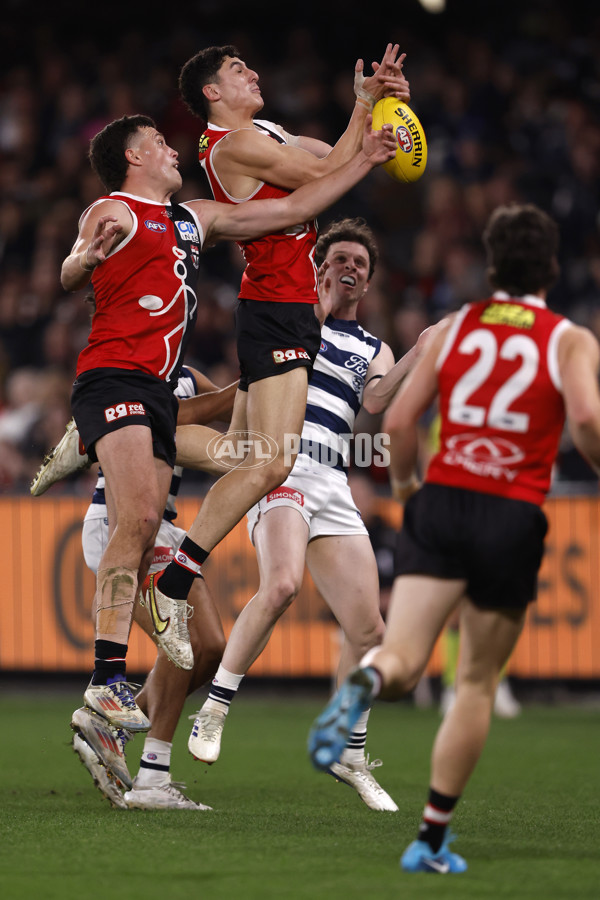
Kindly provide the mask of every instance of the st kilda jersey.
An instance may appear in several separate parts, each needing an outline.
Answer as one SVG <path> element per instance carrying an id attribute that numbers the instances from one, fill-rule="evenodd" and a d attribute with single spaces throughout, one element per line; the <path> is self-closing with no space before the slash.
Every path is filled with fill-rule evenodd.
<path id="1" fill-rule="evenodd" d="M 550 486 L 552 469 L 564 424 L 565 414 L 557 356 L 558 339 L 571 322 L 549 311 L 543 300 L 534 296 L 512 298 L 501 291 L 488 300 L 463 306 L 450 328 L 437 363 L 441 425 L 440 448 L 431 461 L 425 481 L 518 499 L 541 505 Z"/>
<path id="2" fill-rule="evenodd" d="M 130 210 L 133 220 L 131 232 L 108 256 L 105 262 L 95 268 L 92 277 L 96 308 L 87 345 L 78 356 L 77 376 L 93 369 L 111 367 L 141 371 L 164 380 L 173 390 L 176 386 L 187 342 L 196 320 L 197 300 L 195 289 L 198 276 L 200 253 L 204 237 L 198 217 L 184 204 L 162 204 L 119 192 L 113 192 L 107 197 L 99 198 L 83 215 L 105 199 L 122 202 Z"/>
<path id="3" fill-rule="evenodd" d="M 298 225 L 287 230 L 250 241 L 237 242 L 244 256 L 246 266 L 241 279 L 239 298 L 280 302 L 296 302 L 317 303 L 317 270 L 313 260 L 317 234 L 316 223 L 312 221 Z M 242 200 L 235 198 L 226 191 L 216 173 L 212 158 L 216 146 L 231 130 L 218 128 L 209 123 L 199 142 L 199 160 L 207 175 L 215 201 L 237 204 L 252 199 L 282 198 L 291 192 L 264 182 L 250 195 Z M 276 125 L 265 120 L 255 120 L 254 124 L 257 129 L 280 143 L 286 143 Z"/>

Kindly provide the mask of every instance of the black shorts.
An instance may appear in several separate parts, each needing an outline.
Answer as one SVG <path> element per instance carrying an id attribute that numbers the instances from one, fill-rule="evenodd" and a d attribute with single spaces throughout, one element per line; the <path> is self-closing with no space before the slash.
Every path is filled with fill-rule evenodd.
<path id="1" fill-rule="evenodd" d="M 406 503 L 402 527 L 398 536 L 395 558 L 395 575 L 419 574 L 448 579 L 466 579 L 467 594 L 476 606 L 488 609 L 522 609 L 537 597 L 537 577 L 543 556 L 547 519 L 541 508 L 533 503 L 434 484 L 426 484 Z"/>
<path id="2" fill-rule="evenodd" d="M 320 324 L 316 316 L 313 304 L 247 300 L 241 299 L 236 310 L 236 326 L 237 348 L 241 374 L 239 388 L 247 391 L 249 384 L 265 378 L 278 375 L 298 367 L 308 367 L 310 376 L 320 345 Z"/>
<path id="3" fill-rule="evenodd" d="M 154 456 L 165 460 L 170 466 L 174 466 L 176 454 L 175 435 L 178 407 L 177 399 L 165 382 L 145 373 L 123 369 L 105 368 L 83 373 L 74 383 L 71 398 L 71 407 L 81 439 L 91 460 L 96 463 L 95 442 L 105 435 L 128 425 L 146 425 L 151 429 Z"/>

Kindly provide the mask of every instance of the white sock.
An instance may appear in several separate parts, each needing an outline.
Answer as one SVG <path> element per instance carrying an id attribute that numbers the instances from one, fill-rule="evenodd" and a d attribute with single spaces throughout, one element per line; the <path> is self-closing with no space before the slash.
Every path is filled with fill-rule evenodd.
<path id="1" fill-rule="evenodd" d="M 213 679 L 208 697 L 203 706 L 204 709 L 212 709 L 227 714 L 230 704 L 242 681 L 244 674 L 240 675 L 231 672 L 226 669 L 220 664 L 217 672 Z"/>
<path id="2" fill-rule="evenodd" d="M 368 721 L 371 710 L 367 708 L 360 716 L 350 734 L 346 747 L 343 752 L 341 762 L 348 764 L 358 764 L 364 761 L 365 757 L 365 748 L 366 742 Z"/>
<path id="3" fill-rule="evenodd" d="M 150 737 L 146 737 L 138 774 L 135 779 L 137 784 L 144 786 L 162 783 L 169 778 L 172 743 Z"/>

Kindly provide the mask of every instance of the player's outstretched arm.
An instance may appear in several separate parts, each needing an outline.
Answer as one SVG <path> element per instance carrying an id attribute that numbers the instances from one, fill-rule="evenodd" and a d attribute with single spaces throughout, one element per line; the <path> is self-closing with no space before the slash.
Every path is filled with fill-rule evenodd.
<path id="1" fill-rule="evenodd" d="M 414 366 L 430 342 L 441 329 L 445 332 L 453 317 L 450 316 L 427 328 L 421 333 L 414 346 L 407 351 L 395 364 L 391 350 L 386 344 L 382 344 L 382 349 L 372 362 L 367 372 L 363 397 L 363 406 L 370 414 L 377 414 L 385 411 L 391 402 L 403 380 Z"/>
<path id="2" fill-rule="evenodd" d="M 205 424 L 214 421 L 230 422 L 235 398 L 239 382 L 236 381 L 224 388 L 215 387 L 198 394 L 196 396 L 179 400 L 179 405 L 177 421 L 178 426 L 193 424 Z"/>
<path id="3" fill-rule="evenodd" d="M 187 204 L 199 216 L 209 244 L 219 240 L 250 240 L 275 231 L 281 231 L 298 223 L 313 219 L 335 202 L 370 172 L 373 168 L 386 162 L 395 155 L 396 143 L 391 126 L 385 125 L 381 131 L 371 131 L 372 118 L 369 114 L 365 122 L 362 148 L 349 162 L 327 175 L 301 187 L 288 196 L 279 199 L 250 201 L 234 206 L 227 204 L 217 204 L 210 201 L 192 201 Z"/>
<path id="4" fill-rule="evenodd" d="M 417 426 L 421 417 L 433 402 L 438 392 L 436 364 L 445 338 L 445 330 L 440 330 L 428 344 L 414 367 L 406 377 L 393 399 L 383 419 L 383 430 L 390 435 L 390 462 L 389 473 L 393 496 L 400 502 L 405 502 L 408 498 L 419 486 L 416 468 L 418 453 L 418 439 Z"/>

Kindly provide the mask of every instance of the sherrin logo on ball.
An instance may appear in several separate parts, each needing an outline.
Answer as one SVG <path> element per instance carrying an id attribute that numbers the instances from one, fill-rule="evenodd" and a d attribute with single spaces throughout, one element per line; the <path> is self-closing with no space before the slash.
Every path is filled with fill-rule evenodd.
<path id="1" fill-rule="evenodd" d="M 423 128 L 418 118 L 409 106 L 393 97 L 386 97 L 376 103 L 372 113 L 373 119 L 372 126 L 374 130 L 380 130 L 384 124 L 391 124 L 394 132 L 398 147 L 394 158 L 383 164 L 383 168 L 390 177 L 405 184 L 417 181 L 424 173 L 427 162 L 427 143 Z"/>

